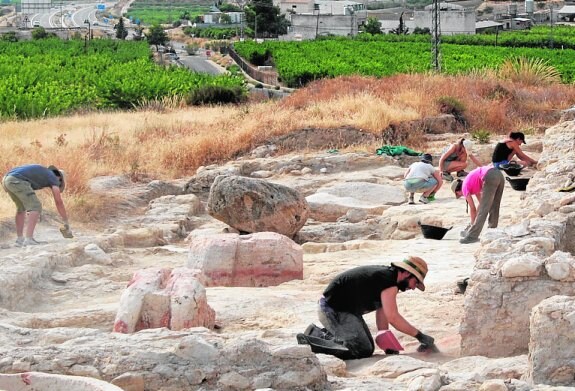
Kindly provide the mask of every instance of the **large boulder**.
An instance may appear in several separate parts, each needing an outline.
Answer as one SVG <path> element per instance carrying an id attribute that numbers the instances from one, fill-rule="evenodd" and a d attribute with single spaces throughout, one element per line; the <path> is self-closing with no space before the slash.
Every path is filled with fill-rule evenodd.
<path id="1" fill-rule="evenodd" d="M 131 333 L 143 329 L 165 327 L 175 330 L 200 326 L 213 328 L 215 323 L 215 312 L 207 303 L 206 293 L 202 284 L 199 280 L 197 271 L 184 268 L 177 268 L 172 270 L 165 268 L 151 268 L 136 272 L 121 297 L 119 307 L 114 324 L 113 331 L 123 333 Z"/>
<path id="2" fill-rule="evenodd" d="M 282 185 L 275 184 L 262 180 L 236 176 L 218 176 L 211 187 L 208 200 L 207 211 L 213 217 L 227 224 L 241 232 L 249 233 L 270 231 L 279 233 L 292 238 L 306 222 L 309 214 L 309 208 L 306 200 L 298 191 Z"/>
<path id="3" fill-rule="evenodd" d="M 192 238 L 187 264 L 188 268 L 201 270 L 207 286 L 247 286 L 252 287 L 273 286 L 296 279 L 303 279 L 303 248 L 285 236 L 272 232 L 262 232 L 248 235 L 239 235 L 234 233 L 224 234 L 204 235 Z"/>

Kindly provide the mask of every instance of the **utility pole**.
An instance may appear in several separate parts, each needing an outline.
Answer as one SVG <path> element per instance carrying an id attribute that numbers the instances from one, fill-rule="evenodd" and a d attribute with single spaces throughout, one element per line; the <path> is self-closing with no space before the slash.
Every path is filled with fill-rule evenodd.
<path id="1" fill-rule="evenodd" d="M 350 14 L 351 20 L 350 32 L 350 36 L 353 37 L 354 29 L 354 17 L 355 13 L 353 7 L 350 5 L 347 6 L 347 10 Z"/>
<path id="2" fill-rule="evenodd" d="M 319 25 L 319 19 L 320 11 L 319 4 L 314 4 L 314 11 L 317 11 L 316 28 L 316 32 L 315 37 L 317 40 L 318 35 Z"/>
<path id="3" fill-rule="evenodd" d="M 550 16 L 550 30 L 549 35 L 550 33 L 549 41 L 549 45 L 552 50 L 554 46 L 553 37 L 553 8 L 552 4 L 549 4 Z"/>
<path id="4" fill-rule="evenodd" d="M 432 41 L 432 67 L 437 73 L 441 72 L 441 65 L 440 42 L 440 0 L 433 0 L 432 19 L 431 31 Z"/>
<path id="5" fill-rule="evenodd" d="M 241 9 L 240 18 L 240 41 L 244 41 L 244 27 L 243 23 L 244 19 L 244 4 L 242 1 L 240 4 L 240 11 Z"/>

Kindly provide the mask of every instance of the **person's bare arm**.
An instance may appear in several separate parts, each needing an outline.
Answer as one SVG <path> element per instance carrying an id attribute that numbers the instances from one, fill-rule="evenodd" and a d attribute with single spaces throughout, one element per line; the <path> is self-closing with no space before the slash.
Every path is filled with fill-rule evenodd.
<path id="1" fill-rule="evenodd" d="M 477 167 L 481 167 L 482 165 L 482 164 L 472 153 L 468 153 L 468 156 L 473 162 Z"/>
<path id="2" fill-rule="evenodd" d="M 389 323 L 386 316 L 384 311 L 383 308 L 380 308 L 376 310 L 376 323 L 377 329 L 378 331 L 383 330 L 388 330 L 389 328 Z"/>
<path id="3" fill-rule="evenodd" d="M 398 287 L 391 287 L 382 291 L 381 298 L 384 315 L 389 323 L 397 330 L 403 333 L 415 337 L 419 331 L 415 327 L 411 325 L 408 321 L 399 314 L 396 301 L 396 297 L 398 292 Z"/>
<path id="4" fill-rule="evenodd" d="M 472 195 L 468 195 L 467 197 L 466 195 L 466 200 L 469 206 L 469 210 L 471 223 L 472 225 L 475 221 L 476 215 L 477 215 L 477 211 L 475 203 L 473 199 Z"/>
<path id="5" fill-rule="evenodd" d="M 62 218 L 64 224 L 68 224 L 68 217 L 67 212 L 64 205 L 59 187 L 57 186 L 52 186 L 51 188 L 53 195 L 56 207 L 58 211 L 58 212 Z"/>
<path id="6" fill-rule="evenodd" d="M 404 179 L 407 178 L 408 175 L 410 171 L 411 167 L 409 167 L 405 173 L 404 175 Z"/>
<path id="7" fill-rule="evenodd" d="M 439 170 L 435 170 L 433 174 L 433 177 L 437 180 L 438 184 L 442 184 L 443 183 L 443 179 L 440 171 Z"/>
<path id="8" fill-rule="evenodd" d="M 532 165 L 536 165 L 537 163 L 537 161 L 533 159 L 526 154 L 521 150 L 520 146 L 516 144 L 516 145 L 513 146 L 513 149 L 516 155 L 521 159 L 528 162 Z"/>

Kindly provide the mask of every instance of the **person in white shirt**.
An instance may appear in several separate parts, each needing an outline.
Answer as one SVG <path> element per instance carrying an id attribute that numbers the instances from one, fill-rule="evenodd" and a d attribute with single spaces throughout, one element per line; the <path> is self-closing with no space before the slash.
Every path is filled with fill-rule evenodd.
<path id="1" fill-rule="evenodd" d="M 432 156 L 427 153 L 421 156 L 421 162 L 416 162 L 411 164 L 404 176 L 404 186 L 406 191 L 410 193 L 409 200 L 409 204 L 414 204 L 414 193 L 419 192 L 423 193 L 418 201 L 425 204 L 435 200 L 435 193 L 441 188 L 443 181 L 440 173 L 432 164 Z"/>

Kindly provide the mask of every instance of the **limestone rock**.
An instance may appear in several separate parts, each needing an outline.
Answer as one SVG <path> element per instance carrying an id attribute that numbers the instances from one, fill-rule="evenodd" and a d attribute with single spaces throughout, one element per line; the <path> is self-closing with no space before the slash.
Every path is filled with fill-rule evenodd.
<path id="1" fill-rule="evenodd" d="M 398 205 L 405 202 L 405 192 L 397 186 L 384 185 L 362 182 L 348 182 L 332 186 L 320 188 L 315 194 L 305 197 L 310 207 L 310 217 L 318 221 L 334 221 L 343 216 L 350 210 L 362 210 L 370 214 L 379 215 L 391 205 Z"/>
<path id="2" fill-rule="evenodd" d="M 562 281 L 575 281 L 575 258 L 569 253 L 561 251 L 557 251 L 545 260 L 545 268 L 549 277 L 555 280 Z"/>
<path id="3" fill-rule="evenodd" d="M 420 360 L 404 355 L 391 355 L 377 362 L 366 371 L 373 376 L 378 376 L 386 378 L 396 378 L 401 375 L 410 372 L 423 368 L 436 368 L 435 364 Z"/>
<path id="4" fill-rule="evenodd" d="M 143 227 L 145 228 L 123 229 L 116 231 L 116 234 L 120 236 L 124 246 L 129 247 L 150 247 L 167 244 L 161 229 L 153 227 Z"/>
<path id="5" fill-rule="evenodd" d="M 14 374 L 0 374 L 0 389 L 13 390 L 26 390 L 28 389 L 36 391 L 71 390 L 94 391 L 122 391 L 122 389 L 114 385 L 101 380 L 88 377 L 74 376 L 36 372 L 26 372 Z"/>
<path id="6" fill-rule="evenodd" d="M 575 387 L 575 348 L 575 299 L 569 296 L 554 296 L 542 301 L 532 309 L 530 321 L 530 328 L 531 332 L 529 358 L 529 378 L 533 383 L 560 386 Z"/>
<path id="7" fill-rule="evenodd" d="M 127 288 L 122 295 L 113 330 L 122 333 L 131 333 L 143 329 L 165 327 L 175 330 L 199 326 L 208 327 L 213 327 L 215 322 L 215 312 L 207 303 L 205 289 L 198 279 L 198 272 L 187 268 L 167 269 L 154 268 L 142 270 L 135 273 Z"/>
<path id="8" fill-rule="evenodd" d="M 306 222 L 309 214 L 309 207 L 304 197 L 296 191 L 286 186 L 275 184 L 261 180 L 235 176 L 220 176 L 215 179 L 210 191 L 207 208 L 209 214 L 213 217 L 226 223 L 237 230 L 250 233 L 270 231 L 279 233 L 291 238 L 295 235 Z"/>
<path id="9" fill-rule="evenodd" d="M 540 276 L 543 265 L 543 259 L 530 254 L 526 254 L 521 256 L 511 258 L 505 262 L 501 268 L 502 276 L 507 278 L 520 277 L 535 277 Z"/>
<path id="10" fill-rule="evenodd" d="M 303 278 L 303 249 L 286 236 L 273 232 L 260 232 L 248 235 L 229 234 L 207 235 L 192 239 L 187 262 L 187 267 L 200 270 L 206 278 L 206 286 L 250 286 L 254 287 L 267 286 L 273 286 L 290 280 Z"/>

